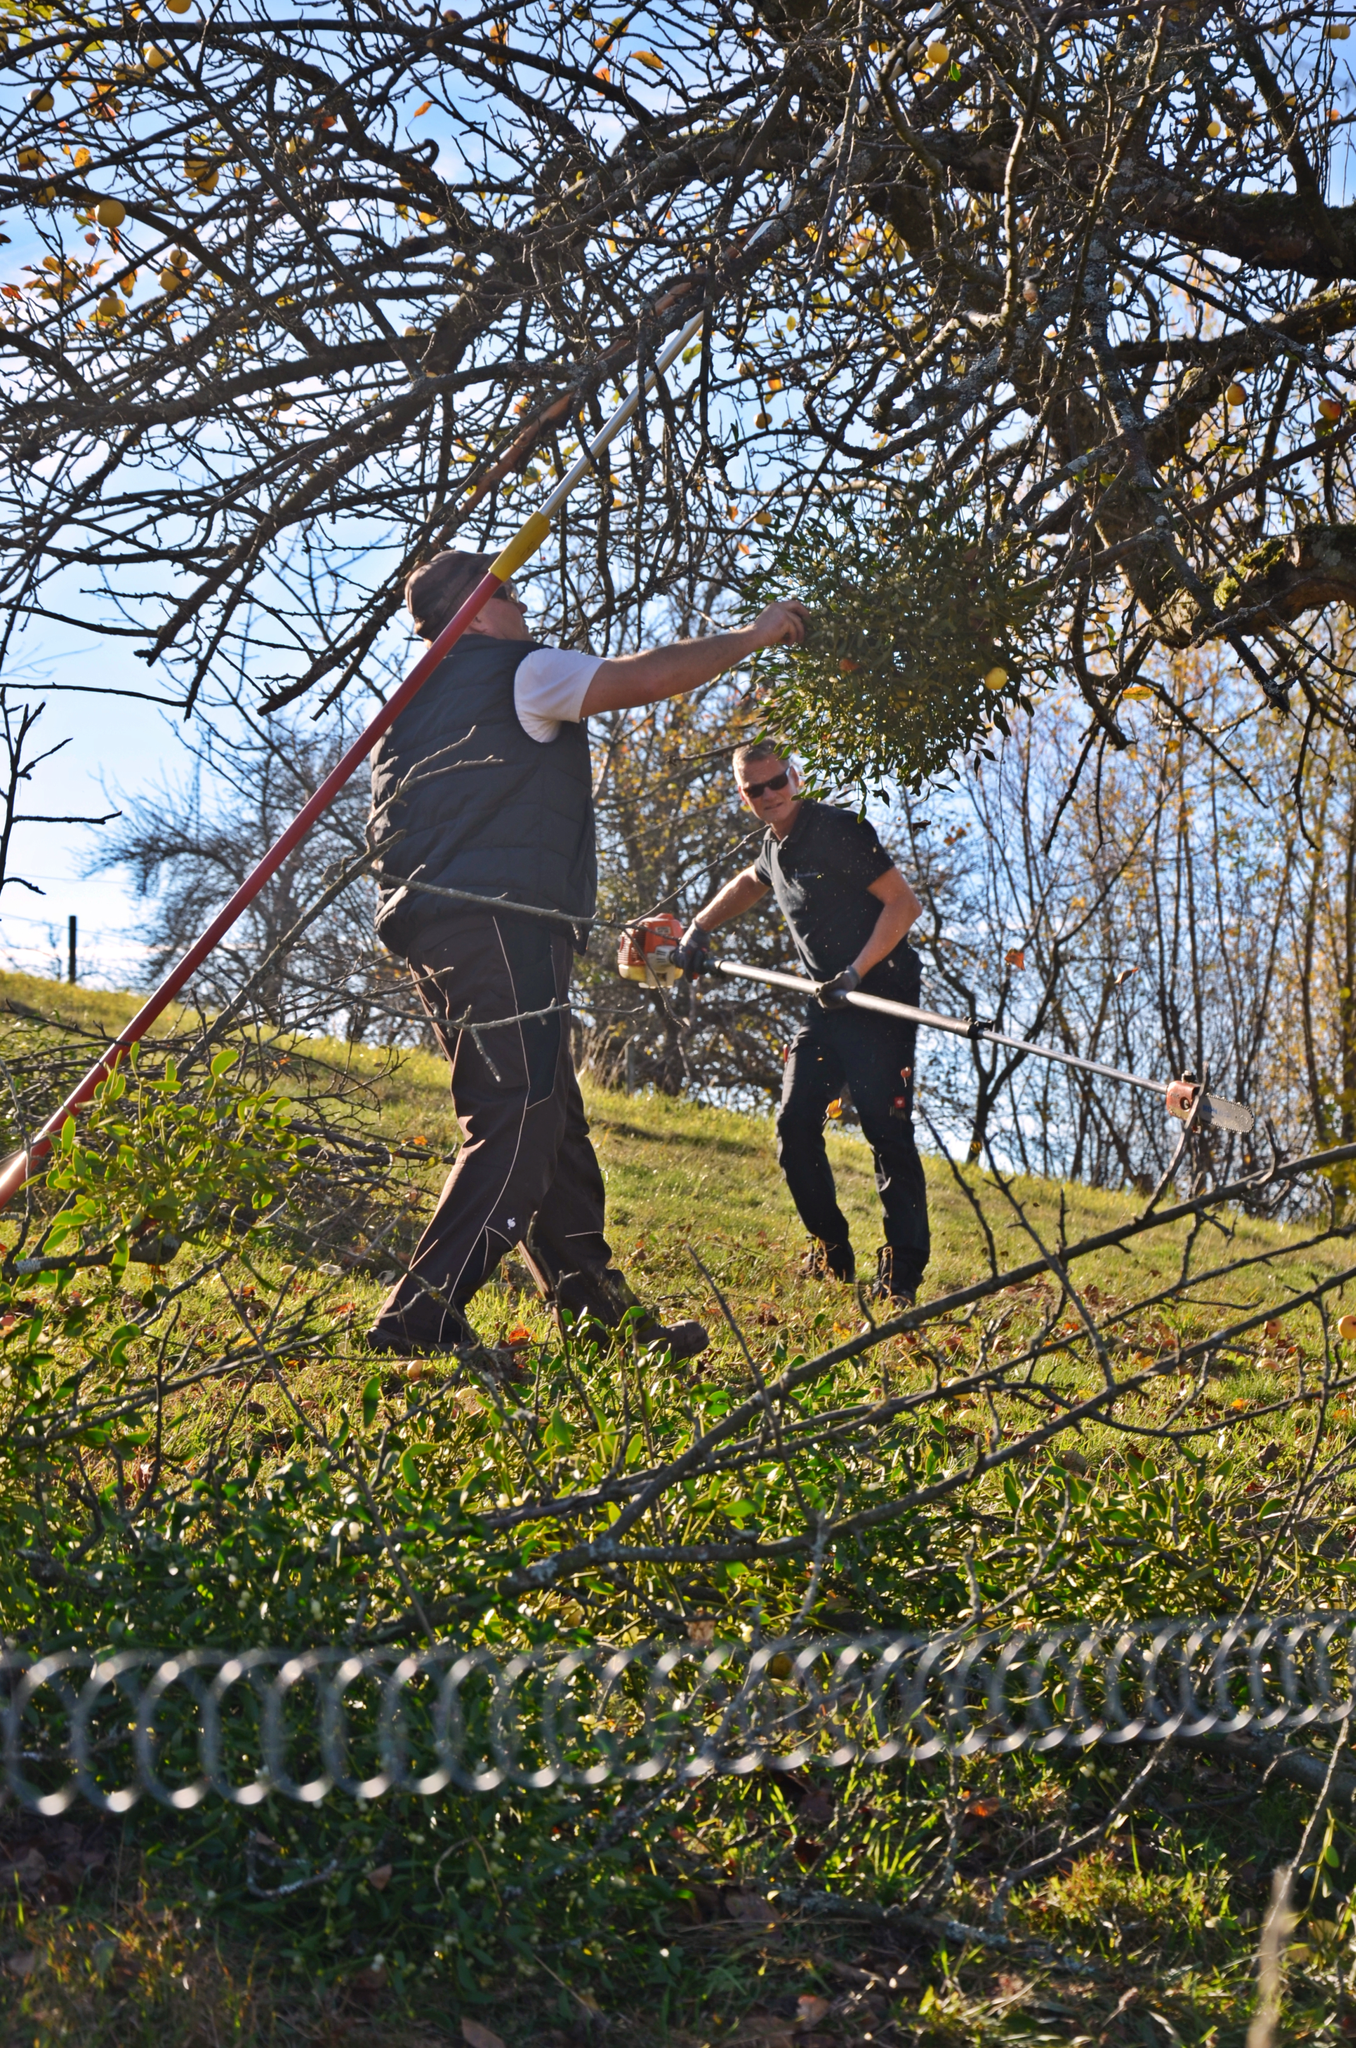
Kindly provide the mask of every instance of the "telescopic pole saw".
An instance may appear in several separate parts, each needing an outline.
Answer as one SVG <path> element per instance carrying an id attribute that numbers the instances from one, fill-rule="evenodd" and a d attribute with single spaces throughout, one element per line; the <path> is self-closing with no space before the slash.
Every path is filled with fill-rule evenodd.
<path id="1" fill-rule="evenodd" d="M 509 542 L 464 603 L 214 919 L 163 980 L 158 988 L 23 1149 L 0 1166 L 0 1210 L 12 1200 L 50 1151 L 52 1140 L 70 1115 L 91 1099 L 100 1084 L 173 1002 L 276 871 L 307 834 L 495 593 L 537 552 L 550 533 L 553 518 L 647 396 L 699 332 L 710 308 L 706 303 L 669 339 L 630 395 L 619 404 L 558 485 Z M 746 264 L 759 243 L 788 215 L 800 194 L 794 193 L 724 257 Z M 836 132 L 810 165 L 806 180 L 813 180 L 832 158 L 837 146 Z M 672 292 L 657 311 L 673 304 Z"/>
<path id="2" fill-rule="evenodd" d="M 847 1005 L 903 1019 L 923 1028 L 939 1030 L 975 1041 L 988 1042 L 1168 1097 L 1170 1084 L 1130 1073 L 1081 1056 L 1023 1040 L 978 1021 L 952 1018 L 857 990 L 841 997 Z M 1255 1115 L 1247 1106 L 1213 1094 L 1201 1093 L 1194 1099 L 1195 1125 L 1245 1134 L 1254 1129 Z M 798 993 L 814 994 L 816 985 L 802 977 L 737 962 L 714 962 L 710 971 L 722 977 L 751 980 Z"/>

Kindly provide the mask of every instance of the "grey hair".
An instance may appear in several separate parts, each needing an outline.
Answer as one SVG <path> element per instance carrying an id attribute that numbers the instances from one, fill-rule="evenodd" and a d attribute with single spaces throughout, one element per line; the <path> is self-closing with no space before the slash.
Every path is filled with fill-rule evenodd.
<path id="1" fill-rule="evenodd" d="M 787 759 L 780 746 L 775 740 L 764 738 L 737 746 L 734 752 L 732 764 L 737 777 L 742 778 L 744 769 L 748 766 L 766 760 L 774 759 L 783 760 Z"/>

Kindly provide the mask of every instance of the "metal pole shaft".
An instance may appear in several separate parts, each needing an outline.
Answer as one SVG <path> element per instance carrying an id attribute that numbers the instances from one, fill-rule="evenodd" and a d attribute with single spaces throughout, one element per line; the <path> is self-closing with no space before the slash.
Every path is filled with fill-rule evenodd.
<path id="1" fill-rule="evenodd" d="M 1169 1083 L 1145 1077 L 1051 1047 L 1043 1046 L 968 1020 L 954 1018 L 856 990 L 843 996 L 847 1005 L 899 1018 L 919 1026 L 974 1040 L 983 1040 L 1167 1097 Z M 750 979 L 797 993 L 813 995 L 817 985 L 802 977 L 739 962 L 715 962 L 713 972 L 728 978 Z M 1230 1129 L 1250 1130 L 1254 1121 L 1251 1110 L 1214 1095 L 1205 1097 L 1212 1110 L 1226 1113 L 1215 1118 Z M 1225 1121 L 1229 1112 L 1240 1112 L 1247 1122 Z"/>

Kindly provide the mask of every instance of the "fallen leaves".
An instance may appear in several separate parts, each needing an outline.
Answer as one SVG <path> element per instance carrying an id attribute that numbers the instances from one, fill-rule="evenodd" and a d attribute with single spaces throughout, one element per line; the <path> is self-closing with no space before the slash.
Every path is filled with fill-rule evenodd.
<path id="1" fill-rule="evenodd" d="M 461 2023 L 462 2037 L 468 2048 L 506 2048 L 502 2038 L 479 2022 L 464 2016 Z"/>

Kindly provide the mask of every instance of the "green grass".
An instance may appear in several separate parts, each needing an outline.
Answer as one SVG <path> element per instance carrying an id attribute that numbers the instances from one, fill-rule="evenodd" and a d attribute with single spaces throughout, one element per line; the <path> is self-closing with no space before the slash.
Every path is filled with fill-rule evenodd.
<path id="1" fill-rule="evenodd" d="M 627 1822 L 611 1788 L 583 1805 L 545 1795 L 298 1809 L 273 1800 L 255 1815 L 101 1821 L 80 1807 L 57 1826 L 0 1808 L 7 1900 L 0 1923 L 0 2042 L 421 2044 L 460 2038 L 463 2016 L 515 2048 L 608 2041 L 685 2048 L 754 2043 L 1191 2043 L 1193 2048 L 1243 2048 L 1269 1868 L 1297 1845 L 1308 1798 L 1232 1755 L 1171 1749 L 1110 1838 L 1017 1888 L 1006 1920 L 1012 1952 L 880 1917 L 931 1884 L 930 1909 L 983 1928 L 1001 1878 L 1094 1823 L 1146 1759 L 1141 1751 L 774 1775 L 687 1790 Z M 504 1543 L 445 1533 L 449 1500 L 475 1513 L 536 1494 L 493 1388 L 437 1363 L 416 1383 L 368 1354 L 361 1335 L 384 1289 L 357 1238 L 307 1260 L 281 1235 L 203 1242 L 158 1271 L 96 1268 L 12 1289 L 2 1386 L 118 1388 L 121 1355 L 143 1376 L 160 1330 L 209 1366 L 235 1346 L 244 1360 L 165 1403 L 162 1484 L 182 1508 L 134 1507 L 151 1432 L 128 1421 L 37 1468 L 15 1446 L 38 1409 L 6 1411 L 4 1630 L 49 1641 L 329 1641 L 402 1610 L 403 1590 L 368 1536 L 327 1552 L 337 1458 L 296 1422 L 299 1411 L 365 1473 L 408 1527 L 405 1561 L 447 1631 L 505 1644 L 635 1634 L 634 1613 L 603 1573 L 494 1608 Z M 1201 1433 L 1143 1463 L 1125 1429 L 1092 1420 L 1020 1466 L 1024 1506 L 1014 1518 L 997 1471 L 831 1561 L 811 1619 L 830 1628 L 963 1620 L 975 1585 L 993 1616 L 1220 1611 L 1250 1583 L 1265 1528 L 1313 1450 L 1323 1330 L 1316 1310 L 1284 1312 L 1287 1295 L 1346 1269 L 1347 1240 L 1234 1214 L 1207 1225 L 1196 1265 L 1254 1260 L 1226 1279 L 1137 1307 L 1179 1277 L 1187 1225 L 1165 1227 L 1078 1263 L 1074 1276 L 1124 1371 L 1149 1375 L 1116 1406 L 1116 1423 L 1158 1429 L 1173 1412 Z M 691 1369 L 563 1351 L 523 1271 L 512 1259 L 472 1309 L 488 1340 L 525 1328 L 530 1379 L 512 1394 L 536 1431 L 550 1487 L 589 1486 L 614 1468 L 621 1415 L 645 1415 L 637 1458 L 659 1460 L 750 1387 L 747 1364 L 690 1252 L 706 1261 L 767 1375 L 851 1337 L 863 1321 L 853 1290 L 799 1276 L 804 1240 L 777 1168 L 772 1122 L 676 1100 L 603 1092 L 585 1085 L 618 1261 L 665 1316 L 698 1315 L 712 1327 L 712 1351 Z M 1048 1279 L 845 1361 L 800 1390 L 806 1418 L 904 1392 L 919 1405 L 866 1448 L 807 1449 L 796 1469 L 823 1504 L 886 1499 L 924 1447 L 942 1470 L 1030 1419 L 1017 1396 L 952 1394 L 981 1356 L 1009 1357 L 1049 1324 L 1060 1297 Z M 297 1104 L 397 1148 L 379 1208 L 408 1248 L 458 1139 L 440 1059 L 291 1039 L 255 1048 L 260 1065 Z M 969 1195 L 983 1203 L 1001 1271 L 1132 1216 L 1135 1196 L 1014 1182 L 1025 1220 L 985 1175 L 927 1161 L 935 1250 L 924 1294 L 940 1296 L 984 1277 L 990 1261 Z M 1352 1517 L 1350 1418 L 1339 1401 L 1324 1413 L 1325 1487 L 1275 1541 L 1268 1600 L 1345 1603 Z M 1333 2042 L 1356 2030 L 1335 1988 L 1355 1843 L 1343 1808 L 1290 1963 L 1289 2038 Z M 73 1033 L 115 1031 L 135 999 L 8 976 L 0 996 L 52 1021 L 0 1014 L 0 1049 L 13 1070 L 35 1072 Z M 804 1560 L 758 1572 L 658 1570 L 648 1591 L 670 1614 L 740 1633 L 756 1595 L 769 1627 L 802 1599 Z M 697 1542 L 728 1528 L 798 1526 L 780 1467 L 764 1462 L 669 1509 Z M 868 1151 L 850 1133 L 828 1140 L 861 1269 L 869 1272 L 880 1231 Z M 1227 1347 L 1198 1382 L 1149 1372 L 1186 1342 L 1263 1308 L 1279 1321 Z M 1075 1393 L 1096 1381 L 1078 1319 L 1066 1314 L 1048 1378 Z M 63 1494 L 96 1496 L 106 1533 L 58 1535 Z M 338 1872 L 281 1904 L 257 1896 L 292 1872 L 328 1869 Z M 272 1315 L 280 1367 L 260 1370 L 254 1332 Z M 402 1443 L 421 1450 L 409 1487 L 390 1476 Z M 44 1547 L 58 1566 L 40 1581 L 23 1561 Z M 833 1911 L 787 1902 L 808 1889 Z"/>

